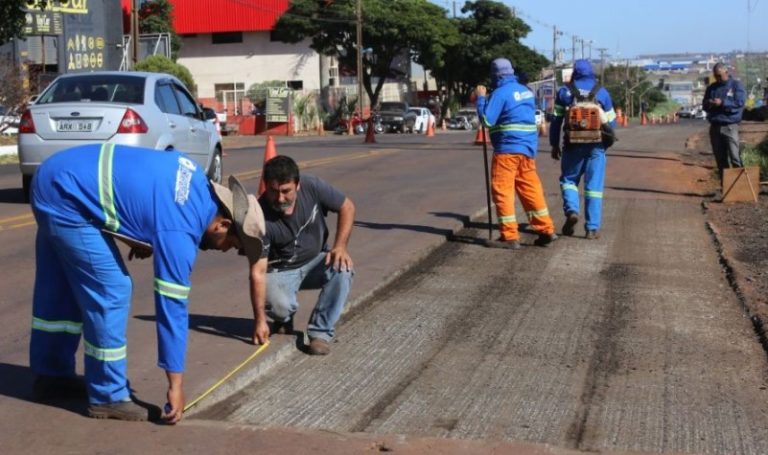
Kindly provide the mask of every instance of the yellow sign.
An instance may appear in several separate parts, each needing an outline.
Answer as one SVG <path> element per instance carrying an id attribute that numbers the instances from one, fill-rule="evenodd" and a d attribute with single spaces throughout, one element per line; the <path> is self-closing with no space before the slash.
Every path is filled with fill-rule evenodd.
<path id="1" fill-rule="evenodd" d="M 70 37 L 67 42 L 67 66 L 68 70 L 95 69 L 104 69 L 104 45 L 105 39 L 101 36 L 90 36 L 83 34 L 77 34 L 73 37 Z"/>
<path id="2" fill-rule="evenodd" d="M 88 14 L 87 0 L 53 0 L 48 2 L 45 10 L 56 12 L 70 13 L 75 14 Z"/>

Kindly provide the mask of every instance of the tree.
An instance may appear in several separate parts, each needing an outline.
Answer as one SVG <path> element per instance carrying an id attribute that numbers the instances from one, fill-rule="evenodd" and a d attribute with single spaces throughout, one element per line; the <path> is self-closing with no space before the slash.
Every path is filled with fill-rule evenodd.
<path id="1" fill-rule="evenodd" d="M 150 0 L 143 3 L 139 11 L 139 29 L 140 33 L 170 33 L 171 56 L 172 60 L 176 61 L 178 57 L 178 51 L 180 50 L 182 43 L 180 38 L 176 33 L 173 27 L 173 7 L 168 0 Z"/>
<path id="2" fill-rule="evenodd" d="M 8 42 L 13 39 L 23 37 L 23 28 L 25 24 L 26 9 L 45 9 L 48 3 L 48 0 L 2 0 L 0 3 L 0 45 Z"/>
<path id="3" fill-rule="evenodd" d="M 614 104 L 615 108 L 619 108 L 631 115 L 639 115 L 641 103 L 645 101 L 648 111 L 652 111 L 656 105 L 667 100 L 658 83 L 648 80 L 646 73 L 640 67 L 616 66 L 607 66 L 603 72 L 604 78 L 602 84 L 608 91 Z"/>
<path id="4" fill-rule="evenodd" d="M 493 59 L 501 57 L 508 58 L 513 64 L 517 75 L 523 78 L 535 79 L 543 67 L 549 63 L 545 57 L 531 50 L 520 42 L 531 30 L 525 22 L 514 16 L 511 10 L 502 3 L 490 0 L 467 1 L 461 11 L 468 16 L 451 19 L 461 38 L 447 48 L 442 66 L 428 68 L 441 85 L 447 88 L 449 97 L 444 104 L 445 107 L 455 95 L 461 104 L 465 104 L 469 99 L 471 92 L 477 84 L 488 84 L 490 64 Z"/>
<path id="5" fill-rule="evenodd" d="M 194 94 L 196 93 L 196 86 L 190 71 L 184 66 L 174 62 L 166 57 L 159 55 L 154 55 L 140 61 L 133 70 L 140 71 L 171 74 L 176 77 L 185 84 L 188 89 Z"/>
<path id="6" fill-rule="evenodd" d="M 425 0 L 362 0 L 363 16 L 363 47 L 368 51 L 363 63 L 363 85 L 371 101 L 371 105 L 375 106 L 386 78 L 398 76 L 392 65 L 399 60 L 425 62 L 437 67 L 446 50 L 446 45 L 452 44 L 458 38 L 447 17 L 444 9 Z M 315 0 L 295 0 L 276 24 L 274 36 L 283 42 L 297 43 L 310 38 L 310 47 L 320 54 L 336 56 L 342 68 L 356 71 L 357 59 L 355 10 L 356 0 L 319 1 Z"/>

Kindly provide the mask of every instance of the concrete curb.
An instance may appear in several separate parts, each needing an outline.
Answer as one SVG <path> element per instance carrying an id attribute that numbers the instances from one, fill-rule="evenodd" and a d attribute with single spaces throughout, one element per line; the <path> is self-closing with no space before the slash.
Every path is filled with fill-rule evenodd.
<path id="1" fill-rule="evenodd" d="M 228 398 L 244 388 L 250 383 L 256 380 L 261 376 L 298 353 L 295 340 L 291 339 L 280 343 L 270 354 L 259 359 L 254 359 L 253 363 L 245 366 L 239 373 L 224 383 L 199 403 L 185 413 L 186 416 L 191 417 Z M 411 259 L 404 263 L 396 270 L 381 280 L 377 285 L 355 298 L 350 300 L 344 310 L 340 323 L 344 322 L 346 315 L 386 287 L 448 241 L 447 236 L 434 241 L 416 252 Z M 486 208 L 477 211 L 468 217 L 467 222 L 472 222 L 488 216 Z M 451 229 L 453 235 L 465 229 L 467 223 L 457 221 Z M 271 343 L 272 347 L 279 343 Z"/>

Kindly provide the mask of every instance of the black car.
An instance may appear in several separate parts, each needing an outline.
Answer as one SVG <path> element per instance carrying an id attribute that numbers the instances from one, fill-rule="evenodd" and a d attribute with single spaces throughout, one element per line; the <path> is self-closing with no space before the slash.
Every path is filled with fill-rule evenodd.
<path id="1" fill-rule="evenodd" d="M 406 132 L 413 133 L 417 115 L 414 111 L 410 111 L 408 103 L 404 102 L 382 102 L 378 111 L 381 121 L 381 123 L 385 131 L 390 131 L 403 133 Z"/>

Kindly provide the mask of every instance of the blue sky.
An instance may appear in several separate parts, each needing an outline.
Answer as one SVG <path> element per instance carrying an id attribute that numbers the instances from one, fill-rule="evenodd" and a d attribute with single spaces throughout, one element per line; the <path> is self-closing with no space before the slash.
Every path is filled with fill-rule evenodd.
<path id="1" fill-rule="evenodd" d="M 595 59 L 600 55 L 596 48 L 605 48 L 612 58 L 632 58 L 642 54 L 690 52 L 726 52 L 738 49 L 756 51 L 768 51 L 768 0 L 583 0 L 579 1 L 559 0 L 502 0 L 507 6 L 516 8 L 519 15 L 533 30 L 523 42 L 551 59 L 552 51 L 553 25 L 565 33 L 558 37 L 558 47 L 565 50 L 564 59 L 570 61 L 572 51 L 572 36 L 588 41 L 592 40 L 592 55 Z M 454 0 L 429 0 L 452 13 Z M 456 0 L 456 10 L 458 15 L 465 1 Z M 581 44 L 577 43 L 577 57 L 581 57 Z M 584 49 L 585 56 L 590 52 L 586 43 Z"/>

